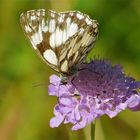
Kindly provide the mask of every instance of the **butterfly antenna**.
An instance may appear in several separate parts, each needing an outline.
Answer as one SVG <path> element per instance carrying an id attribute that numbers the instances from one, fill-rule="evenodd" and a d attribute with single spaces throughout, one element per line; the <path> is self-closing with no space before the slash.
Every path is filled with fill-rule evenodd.
<path id="1" fill-rule="evenodd" d="M 34 88 L 44 86 L 48 86 L 48 84 L 36 84 L 32 86 Z"/>

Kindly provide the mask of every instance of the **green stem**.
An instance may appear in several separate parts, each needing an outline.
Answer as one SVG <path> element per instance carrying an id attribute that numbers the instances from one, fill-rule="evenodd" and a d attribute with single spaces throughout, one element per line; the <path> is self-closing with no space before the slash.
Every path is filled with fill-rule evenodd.
<path id="1" fill-rule="evenodd" d="M 95 140 L 95 120 L 92 124 L 91 122 L 91 127 L 90 134 L 91 140 Z"/>
<path id="2" fill-rule="evenodd" d="M 72 131 L 70 127 L 67 125 L 67 131 L 69 136 L 69 140 L 86 140 L 84 130 L 82 129 L 76 131 Z"/>
<path id="3" fill-rule="evenodd" d="M 80 129 L 79 131 L 78 129 L 78 140 L 86 140 L 84 132 L 84 129 Z"/>

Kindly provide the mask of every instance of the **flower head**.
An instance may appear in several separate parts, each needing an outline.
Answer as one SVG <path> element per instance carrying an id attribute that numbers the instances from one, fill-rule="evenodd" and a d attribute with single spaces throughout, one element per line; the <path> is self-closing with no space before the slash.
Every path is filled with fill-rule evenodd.
<path id="1" fill-rule="evenodd" d="M 135 81 L 135 79 L 131 77 L 125 75 L 120 65 L 112 66 L 110 62 L 102 60 L 95 60 L 87 64 L 82 64 L 76 74 L 70 77 L 67 83 L 65 84 L 62 83 L 60 78 L 55 75 L 50 76 L 49 95 L 58 96 L 58 103 L 54 109 L 54 115 L 56 116 L 51 119 L 50 124 L 51 127 L 58 127 L 62 122 L 69 123 L 73 124 L 72 130 L 76 130 L 85 127 L 85 126 L 101 116 L 106 114 L 111 118 L 115 116 L 120 112 L 128 108 L 134 111 L 140 110 L 140 95 L 137 89 L 140 88 L 140 82 Z"/>

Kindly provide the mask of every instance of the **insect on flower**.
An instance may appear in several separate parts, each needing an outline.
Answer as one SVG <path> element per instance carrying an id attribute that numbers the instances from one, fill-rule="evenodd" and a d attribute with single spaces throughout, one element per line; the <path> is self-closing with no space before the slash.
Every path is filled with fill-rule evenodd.
<path id="1" fill-rule="evenodd" d="M 73 75 L 76 70 L 81 63 L 84 62 L 85 58 L 94 45 L 95 44 L 98 33 L 98 24 L 96 20 L 93 20 L 89 18 L 89 16 L 78 11 L 76 11 L 62 12 L 58 13 L 52 10 L 48 11 L 48 15 L 44 9 L 40 9 L 38 10 L 31 10 L 21 14 L 20 21 L 25 34 L 31 43 L 33 48 L 39 55 L 51 68 L 60 73 L 62 81 L 66 81 L 67 77 Z"/>

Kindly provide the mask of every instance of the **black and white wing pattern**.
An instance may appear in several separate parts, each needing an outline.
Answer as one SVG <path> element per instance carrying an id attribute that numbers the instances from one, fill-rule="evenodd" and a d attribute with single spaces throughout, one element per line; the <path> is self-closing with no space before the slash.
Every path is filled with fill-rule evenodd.
<path id="1" fill-rule="evenodd" d="M 77 66 L 78 64 L 82 63 L 86 56 L 93 46 L 96 40 L 98 32 L 98 25 L 96 20 L 91 20 L 88 15 L 82 13 L 78 11 L 74 11 L 57 13 L 54 11 L 49 10 L 47 14 L 44 9 L 39 9 L 41 10 L 31 10 L 21 14 L 20 21 L 25 34 L 31 43 L 33 48 L 40 56 L 49 66 L 63 75 L 70 75 L 73 68 Z"/>

